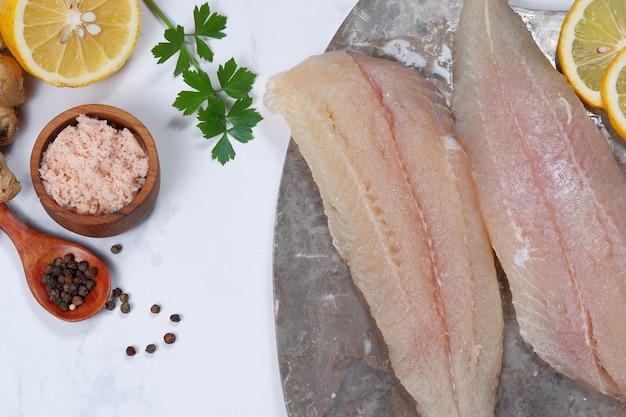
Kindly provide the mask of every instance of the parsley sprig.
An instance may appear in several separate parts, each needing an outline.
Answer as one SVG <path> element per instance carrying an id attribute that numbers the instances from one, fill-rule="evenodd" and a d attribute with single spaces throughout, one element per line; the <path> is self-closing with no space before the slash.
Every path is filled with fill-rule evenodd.
<path id="1" fill-rule="evenodd" d="M 162 64 L 177 55 L 174 76 L 182 75 L 182 79 L 191 90 L 184 90 L 178 93 L 173 105 L 186 116 L 197 114 L 198 127 L 206 139 L 218 138 L 212 150 L 212 158 L 218 160 L 222 165 L 235 158 L 236 154 L 231 142 L 231 138 L 245 144 L 254 138 L 252 130 L 263 118 L 253 106 L 250 94 L 257 75 L 247 68 L 238 65 L 233 57 L 217 67 L 216 76 L 219 87 L 214 85 L 209 74 L 202 67 L 203 62 L 212 63 L 215 57 L 214 53 L 209 43 L 211 39 L 223 39 L 226 35 L 227 17 L 211 11 L 208 2 L 194 8 L 194 32 L 187 32 L 183 26 L 173 24 L 157 5 L 154 0 L 143 0 L 167 27 L 164 33 L 165 41 L 159 43 L 151 50 L 154 57 L 158 59 L 157 63 Z"/>

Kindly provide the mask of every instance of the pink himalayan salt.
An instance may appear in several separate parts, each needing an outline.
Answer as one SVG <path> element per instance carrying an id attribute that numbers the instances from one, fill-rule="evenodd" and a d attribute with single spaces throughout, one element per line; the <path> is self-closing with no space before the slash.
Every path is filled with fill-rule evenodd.
<path id="1" fill-rule="evenodd" d="M 99 215 L 113 213 L 131 202 L 145 182 L 148 170 L 148 156 L 128 129 L 117 130 L 105 121 L 79 114 L 76 126 L 69 126 L 62 130 L 54 141 L 48 145 L 42 157 L 40 174 L 45 191 L 63 208 L 81 214 Z"/>

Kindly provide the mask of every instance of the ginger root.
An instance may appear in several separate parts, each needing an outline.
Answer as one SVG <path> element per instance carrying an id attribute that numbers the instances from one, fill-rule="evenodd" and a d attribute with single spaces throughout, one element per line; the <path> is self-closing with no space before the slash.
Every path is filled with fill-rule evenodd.
<path id="1" fill-rule="evenodd" d="M 0 146 L 4 146 L 9 144 L 13 142 L 16 136 L 19 122 L 14 108 L 10 107 L 0 107 Z"/>
<path id="2" fill-rule="evenodd" d="M 23 84 L 24 80 L 23 75 L 23 70 L 13 57 L 0 54 L 0 107 L 15 107 L 23 103 L 25 99 L 25 93 Z"/>
<path id="3" fill-rule="evenodd" d="M 12 143 L 17 133 L 19 122 L 15 108 L 24 102 L 25 96 L 23 70 L 14 58 L 7 53 L 6 46 L 0 35 L 0 147 Z"/>
<path id="4" fill-rule="evenodd" d="M 10 200 L 18 194 L 21 190 L 21 185 L 13 173 L 8 166 L 6 159 L 2 153 L 0 153 L 0 202 L 6 202 Z"/>
<path id="5" fill-rule="evenodd" d="M 0 146 L 8 145 L 15 139 L 17 132 L 19 122 L 15 108 L 24 102 L 25 98 L 23 70 L 14 58 L 1 52 L 6 47 L 0 35 Z M 14 198 L 21 190 L 21 185 L 9 167 L 5 157 L 0 151 L 0 202 L 6 202 Z"/>

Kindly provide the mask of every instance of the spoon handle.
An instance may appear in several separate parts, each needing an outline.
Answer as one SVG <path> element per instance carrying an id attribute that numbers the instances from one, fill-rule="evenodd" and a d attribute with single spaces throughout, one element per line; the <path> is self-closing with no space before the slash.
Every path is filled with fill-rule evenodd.
<path id="1" fill-rule="evenodd" d="M 0 228 L 6 233 L 16 246 L 21 246 L 20 243 L 25 243 L 26 237 L 29 235 L 27 226 L 20 221 L 8 208 L 5 203 L 0 203 Z"/>
<path id="2" fill-rule="evenodd" d="M 9 237 L 20 254 L 23 255 L 24 249 L 28 247 L 32 248 L 40 243 L 38 238 L 44 235 L 43 234 L 31 228 L 22 222 L 17 216 L 12 213 L 5 203 L 0 203 L 0 227 Z"/>

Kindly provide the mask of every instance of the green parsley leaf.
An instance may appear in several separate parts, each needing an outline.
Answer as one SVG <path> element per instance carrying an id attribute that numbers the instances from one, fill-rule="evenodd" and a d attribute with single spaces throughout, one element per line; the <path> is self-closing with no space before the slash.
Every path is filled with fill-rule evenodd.
<path id="1" fill-rule="evenodd" d="M 252 102 L 252 98 L 246 98 L 235 101 L 228 113 L 228 119 L 233 126 L 248 127 L 254 127 L 262 119 L 259 113 L 255 110 L 251 108 Z"/>
<path id="2" fill-rule="evenodd" d="M 164 63 L 174 55 L 180 51 L 184 44 L 185 36 L 184 29 L 181 25 L 176 28 L 169 28 L 165 30 L 164 36 L 167 42 L 158 43 L 151 51 L 154 57 L 158 59 L 157 63 L 160 64 Z"/>
<path id="3" fill-rule="evenodd" d="M 158 59 L 157 63 L 162 64 L 178 53 L 179 54 L 174 72 L 175 76 L 180 74 L 192 65 L 192 59 L 186 46 L 184 29 L 181 25 L 174 28 L 169 28 L 165 30 L 164 37 L 169 42 L 162 42 L 153 47 L 151 51 L 154 57 Z"/>
<path id="4" fill-rule="evenodd" d="M 240 126 L 236 126 L 229 129 L 228 132 L 229 135 L 241 143 L 246 143 L 253 139 L 252 127 Z"/>
<path id="5" fill-rule="evenodd" d="M 187 48 L 185 47 L 181 47 L 179 55 L 174 72 L 174 75 L 179 75 L 186 70 L 191 67 L 193 60 Z"/>
<path id="6" fill-rule="evenodd" d="M 235 60 L 232 58 L 223 65 L 220 65 L 217 72 L 218 79 L 224 92 L 231 97 L 235 99 L 239 99 L 247 97 L 251 90 L 256 77 L 256 75 L 244 67 L 238 68 Z"/>
<path id="7" fill-rule="evenodd" d="M 183 71 L 183 79 L 188 86 L 193 88 L 196 91 L 190 91 L 184 90 L 179 93 L 173 105 L 176 108 L 182 111 L 185 116 L 191 115 L 199 109 L 210 96 L 215 96 L 216 93 L 211 83 L 209 76 L 205 72 L 199 71 Z"/>
<path id="8" fill-rule="evenodd" d="M 205 42 L 202 38 L 195 36 L 196 48 L 196 52 L 200 58 L 208 62 L 212 62 L 214 58 L 214 54 L 207 42 Z"/>
<path id="9" fill-rule="evenodd" d="M 217 97 L 210 97 L 207 101 L 207 108 L 201 108 L 198 113 L 198 118 L 199 122 L 197 126 L 202 131 L 203 135 L 206 139 L 211 139 L 226 132 L 227 131 L 227 127 L 224 102 Z"/>
<path id="10" fill-rule="evenodd" d="M 226 37 L 226 33 L 224 31 L 226 28 L 227 18 L 217 13 L 211 13 L 210 8 L 208 3 L 205 3 L 199 7 L 195 5 L 194 12 L 195 35 L 198 36 L 220 39 Z"/>
<path id="11" fill-rule="evenodd" d="M 224 134 L 216 144 L 212 151 L 212 158 L 217 160 L 223 165 L 229 161 L 235 158 L 236 154 L 226 134 Z"/>

